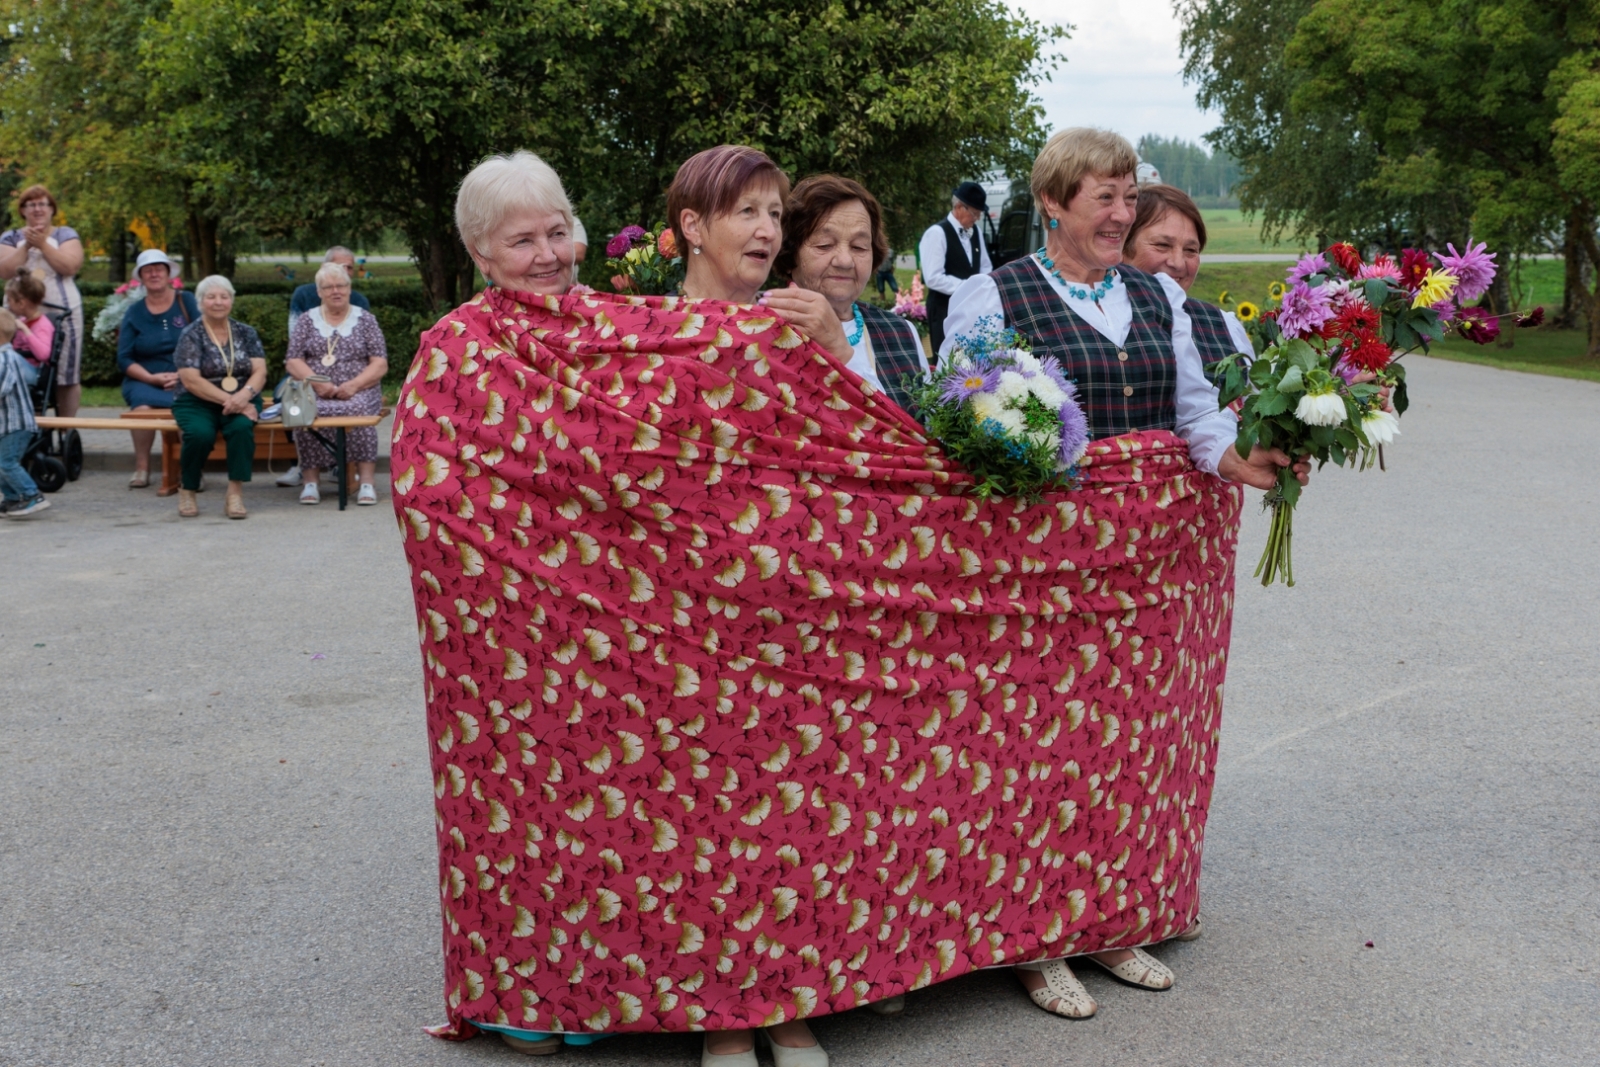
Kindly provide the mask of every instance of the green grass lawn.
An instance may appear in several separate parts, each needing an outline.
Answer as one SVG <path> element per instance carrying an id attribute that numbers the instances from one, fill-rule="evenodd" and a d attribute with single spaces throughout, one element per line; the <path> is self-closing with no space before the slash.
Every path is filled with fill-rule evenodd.
<path id="1" fill-rule="evenodd" d="M 1480 346 L 1453 335 L 1443 343 L 1434 345 L 1429 354 L 1437 358 L 1497 367 L 1501 369 L 1600 382 L 1600 359 L 1591 358 L 1587 352 L 1587 333 L 1583 330 L 1562 330 L 1541 328 L 1514 330 L 1512 348 L 1503 348 L 1496 344 Z"/>
<path id="2" fill-rule="evenodd" d="M 1271 244 L 1263 242 L 1260 235 L 1260 216 L 1246 217 L 1239 208 L 1202 210 L 1202 215 L 1206 223 L 1207 233 L 1206 253 L 1233 253 L 1238 254 L 1275 252 L 1287 254 L 1297 254 L 1308 249 L 1305 243 L 1286 236 L 1281 243 Z"/>

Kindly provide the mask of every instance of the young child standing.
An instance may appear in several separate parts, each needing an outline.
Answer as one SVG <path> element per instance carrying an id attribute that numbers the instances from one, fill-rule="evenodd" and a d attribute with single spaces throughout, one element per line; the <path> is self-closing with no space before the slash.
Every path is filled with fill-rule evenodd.
<path id="1" fill-rule="evenodd" d="M 17 332 L 17 321 L 11 312 L 0 309 L 0 498 L 0 512 L 8 518 L 20 518 L 47 509 L 50 505 L 39 491 L 37 485 L 21 465 L 21 460 L 37 431 L 29 387 L 24 375 L 24 359 L 10 343 Z"/>
<path id="2" fill-rule="evenodd" d="M 25 371 L 30 387 L 36 382 L 38 374 L 50 358 L 56 328 L 54 322 L 44 314 L 42 304 L 46 294 L 44 283 L 31 273 L 23 272 L 9 281 L 4 290 L 4 305 L 17 319 L 17 331 L 12 343 L 16 351 L 23 356 L 26 364 Z"/>

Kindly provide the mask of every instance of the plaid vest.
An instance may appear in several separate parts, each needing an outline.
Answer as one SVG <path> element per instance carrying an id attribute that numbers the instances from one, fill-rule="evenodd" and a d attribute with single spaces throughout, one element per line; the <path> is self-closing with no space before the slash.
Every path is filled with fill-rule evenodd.
<path id="1" fill-rule="evenodd" d="M 1125 264 L 1117 268 L 1132 304 L 1132 325 L 1121 349 L 1076 314 L 1042 273 L 1033 257 L 1025 256 L 997 269 L 991 275 L 998 289 L 1006 323 L 1031 341 L 1036 354 L 1054 356 L 1077 387 L 1079 401 L 1087 418 L 1091 439 L 1147 430 L 1175 430 L 1176 363 L 1171 336 L 1173 322 L 1170 303 L 1158 280 Z"/>
<path id="2" fill-rule="evenodd" d="M 921 349 L 913 346 L 906 320 L 887 310 L 868 303 L 858 303 L 871 344 L 872 356 L 879 380 L 892 400 L 907 412 L 912 412 L 912 401 L 905 385 L 906 375 L 915 375 L 920 380 L 922 369 Z"/>
<path id="3" fill-rule="evenodd" d="M 1207 379 L 1214 383 L 1216 379 L 1214 365 L 1239 351 L 1230 334 L 1222 310 L 1213 305 L 1190 298 L 1186 301 L 1184 307 L 1191 320 L 1193 338 L 1201 359 Z"/>

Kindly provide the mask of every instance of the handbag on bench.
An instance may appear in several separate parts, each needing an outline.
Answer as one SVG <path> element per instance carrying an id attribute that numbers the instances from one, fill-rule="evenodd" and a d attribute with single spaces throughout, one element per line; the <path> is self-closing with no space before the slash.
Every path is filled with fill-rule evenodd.
<path id="1" fill-rule="evenodd" d="M 326 382 L 331 380 L 322 375 L 313 375 L 305 379 L 291 379 L 286 382 L 281 401 L 280 418 L 284 429 L 297 429 L 311 426 L 317 416 L 317 396 L 312 386 L 313 382 Z"/>

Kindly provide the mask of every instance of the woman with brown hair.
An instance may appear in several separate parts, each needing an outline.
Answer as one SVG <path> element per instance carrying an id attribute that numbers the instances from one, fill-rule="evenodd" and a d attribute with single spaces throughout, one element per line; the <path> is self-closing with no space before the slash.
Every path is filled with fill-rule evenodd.
<path id="1" fill-rule="evenodd" d="M 75 416 L 79 407 L 83 322 L 83 302 L 74 280 L 84 261 L 84 249 L 78 234 L 72 227 L 53 225 L 59 208 L 46 186 L 36 184 L 23 189 L 17 197 L 17 210 L 25 226 L 0 233 L 0 277 L 11 277 L 24 269 L 46 285 L 45 302 L 66 309 L 59 328 L 63 331 L 56 370 L 55 400 L 58 414 L 64 417 Z"/>
<path id="2" fill-rule="evenodd" d="M 911 323 L 875 305 L 858 302 L 877 266 L 889 257 L 881 207 L 872 194 L 855 181 L 833 175 L 817 175 L 804 180 L 790 193 L 785 212 L 784 240 L 776 262 L 776 272 L 791 279 L 793 285 L 821 294 L 836 316 L 852 349 L 847 367 L 886 393 L 907 411 L 912 405 L 907 385 L 929 370 L 920 337 Z"/>
<path id="3" fill-rule="evenodd" d="M 1137 209 L 1124 244 L 1124 262 L 1151 275 L 1166 274 L 1188 294 L 1195 280 L 1207 238 L 1204 220 L 1195 202 L 1182 190 L 1169 185 L 1157 184 L 1140 187 Z M 1193 341 L 1206 368 L 1236 352 L 1251 353 L 1254 349 L 1248 334 L 1234 313 L 1191 297 L 1183 303 L 1191 323 Z"/>

